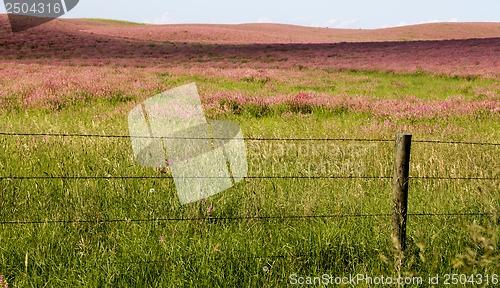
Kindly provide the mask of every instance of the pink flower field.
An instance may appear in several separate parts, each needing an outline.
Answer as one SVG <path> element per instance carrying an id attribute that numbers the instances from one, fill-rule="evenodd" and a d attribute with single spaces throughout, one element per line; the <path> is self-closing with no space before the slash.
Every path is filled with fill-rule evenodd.
<path id="1" fill-rule="evenodd" d="M 208 109 L 218 114 L 257 106 L 264 111 L 283 107 L 298 112 L 306 112 L 318 108 L 364 113 L 383 118 L 424 119 L 454 116 L 469 116 L 484 113 L 498 115 L 500 105 L 499 86 L 495 85 L 485 91 L 477 90 L 472 98 L 457 94 L 441 99 L 423 99 L 402 93 L 391 99 L 382 99 L 369 94 L 375 83 L 363 75 L 341 75 L 333 71 L 372 70 L 408 73 L 425 73 L 499 79 L 500 75 L 500 23 L 478 23 L 434 24 L 375 30 L 346 30 L 311 28 L 283 25 L 169 25 L 155 26 L 96 20 L 57 20 L 45 25 L 20 33 L 11 34 L 5 14 L 0 19 L 0 107 L 22 109 L 32 107 L 54 109 L 100 99 L 122 102 L 133 102 L 150 96 L 179 84 L 175 79 L 205 79 L 206 83 L 201 85 L 202 97 Z M 326 93 L 305 91 L 300 93 L 283 92 L 280 87 L 298 85 L 306 87 L 318 85 L 326 81 L 341 81 L 367 89 L 367 93 L 352 93 L 344 91 Z M 255 82 L 263 85 L 258 91 L 220 91 L 220 85 L 210 83 L 222 80 L 228 82 Z M 404 83 L 396 82 L 392 84 L 404 87 Z"/>
<path id="2" fill-rule="evenodd" d="M 283 95 L 265 98 L 256 96 L 243 96 L 237 93 L 218 93 L 206 97 L 207 108 L 215 109 L 219 113 L 233 113 L 249 107 L 259 107 L 264 110 L 270 110 L 280 106 L 286 106 L 287 110 L 309 113 L 314 109 L 321 109 L 337 111 L 344 111 L 358 113 L 364 113 L 386 119 L 441 119 L 453 116 L 467 117 L 481 114 L 496 115 L 500 114 L 500 102 L 498 97 L 490 100 L 472 101 L 467 101 L 460 97 L 454 97 L 444 100 L 425 100 L 413 97 L 405 97 L 393 100 L 385 100 L 374 97 L 341 95 L 313 94 L 300 93 L 295 95 Z"/>
<path id="3" fill-rule="evenodd" d="M 95 20 L 72 20 L 60 19 L 21 33 L 10 33 L 7 19 L 4 14 L 0 19 L 0 63 L 10 62 L 37 63 L 56 65 L 73 65 L 147 67 L 248 68 L 281 68 L 308 67 L 338 69 L 375 69 L 401 72 L 424 71 L 435 73 L 458 75 L 480 75 L 488 77 L 499 77 L 500 34 L 500 23 L 456 23 L 420 25 L 398 28 L 371 30 L 348 30 L 309 28 L 285 25 L 172 25 L 154 26 Z"/>

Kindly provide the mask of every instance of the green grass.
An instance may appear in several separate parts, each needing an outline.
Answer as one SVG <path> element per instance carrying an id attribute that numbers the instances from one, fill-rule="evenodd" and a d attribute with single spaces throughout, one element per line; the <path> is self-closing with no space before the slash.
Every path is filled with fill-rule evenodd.
<path id="1" fill-rule="evenodd" d="M 180 206 L 169 172 L 141 167 L 134 162 L 129 139 L 96 138 L 0 136 L 0 176 L 154 176 L 160 179 L 34 179 L 28 180 L 0 179 L 0 222 L 36 222 L 23 224 L 0 224 L 0 272 L 13 287 L 37 286 L 62 287 L 75 286 L 142 287 L 286 287 L 292 274 L 307 276 L 365 274 L 375 276 L 396 276 L 390 233 L 390 217 L 382 215 L 391 213 L 391 180 L 385 179 L 247 179 L 226 191 L 199 203 Z M 409 216 L 407 262 L 401 271 L 402 275 L 427 277 L 439 273 L 500 274 L 499 221 L 500 181 L 448 180 L 428 180 L 414 179 L 410 182 L 409 213 L 489 213 L 493 216 Z M 483 92 L 498 93 L 495 80 L 458 78 L 420 74 L 401 75 L 371 71 L 308 71 L 292 76 L 291 80 L 250 78 L 236 79 L 221 76 L 162 74 L 166 88 L 196 81 L 202 95 L 215 91 L 242 91 L 255 95 L 275 95 L 307 91 L 374 96 L 391 99 L 400 93 L 421 98 L 443 99 L 461 93 L 467 99 L 480 99 Z M 361 176 L 392 175 L 393 143 L 339 142 L 273 142 L 247 141 L 249 175 L 263 176 L 326 175 Z M 144 96 L 124 95 L 124 101 L 106 100 L 64 106 L 56 112 L 41 109 L 7 110 L 0 114 L 0 131 L 128 135 L 126 111 L 133 107 L 132 101 Z M 239 121 L 246 137 L 323 138 L 393 138 L 396 131 L 389 129 L 365 132 L 359 127 L 383 120 L 370 115 L 335 111 L 313 110 L 311 114 L 281 117 L 282 111 L 257 117 L 251 113 L 213 115 L 214 118 Z M 500 149 L 494 146 L 413 143 L 410 170 L 412 176 L 499 177 Z M 436 124 L 436 131 L 413 131 L 415 139 L 431 139 L 499 142 L 498 115 L 480 118 L 460 117 L 432 120 L 403 119 L 397 125 Z M 246 219 L 241 218 L 378 214 L 374 217 L 278 218 Z M 209 216 L 206 209 L 211 203 L 215 209 Z M 462 128 L 460 136 L 450 126 Z"/>
<path id="2" fill-rule="evenodd" d="M 333 94 L 358 95 L 374 96 L 380 99 L 396 99 L 402 96 L 411 96 L 421 99 L 443 100 L 453 96 L 460 96 L 470 99 L 485 99 L 485 92 L 500 94 L 500 87 L 497 80 L 472 76 L 460 76 L 434 75 L 426 73 L 408 73 L 404 74 L 383 72 L 381 71 L 313 69 L 309 69 L 293 70 L 285 72 L 282 79 L 276 79 L 266 76 L 249 76 L 238 78 L 223 77 L 217 74 L 197 75 L 175 75 L 162 73 L 157 74 L 164 79 L 166 85 L 172 87 L 194 81 L 206 92 L 237 91 L 264 97 L 285 94 L 305 93 L 310 92 Z"/>

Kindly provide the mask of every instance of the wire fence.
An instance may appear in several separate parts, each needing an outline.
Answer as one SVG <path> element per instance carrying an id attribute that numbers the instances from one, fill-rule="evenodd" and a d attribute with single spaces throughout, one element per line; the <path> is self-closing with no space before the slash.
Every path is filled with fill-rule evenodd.
<path id="1" fill-rule="evenodd" d="M 292 220 L 328 219 L 359 218 L 387 218 L 392 217 L 392 213 L 384 213 L 380 214 L 345 214 L 323 215 L 299 215 L 277 216 L 265 216 L 219 217 L 207 217 L 185 218 L 162 218 L 140 219 L 97 219 L 75 220 L 57 220 L 23 221 L 1 221 L 0 225 L 25 225 L 48 224 L 96 224 L 119 223 L 133 223 L 156 222 L 196 222 L 201 221 L 214 223 L 238 221 L 269 221 Z M 409 213 L 408 216 L 419 217 L 491 217 L 496 216 L 492 213 Z"/>
<path id="2" fill-rule="evenodd" d="M 197 222 L 220 223 L 250 221 L 294 221 L 356 219 L 391 218 L 393 213 L 359 213 L 354 214 L 304 215 L 254 216 L 218 217 L 211 216 L 186 218 L 182 217 L 149 218 L 137 219 L 73 219 L 24 221 L 26 220 L 0 221 L 0 225 L 5 226 L 30 225 L 63 225 L 80 224 L 85 225 L 143 223 Z M 75 181 L 84 180 L 152 180 L 171 178 L 167 176 L 153 176 L 131 175 L 107 176 L 59 175 L 52 175 L 48 174 L 44 176 L 30 175 L 0 175 L 0 181 L 47 180 L 71 180 Z M 165 139 L 208 140 L 207 138 L 162 137 L 140 136 L 87 134 L 49 133 L 22 133 L 0 132 L 0 137 L 53 137 L 76 138 L 98 138 L 119 139 L 142 138 Z M 281 138 L 249 137 L 247 138 L 209 138 L 213 140 L 269 141 L 312 142 L 354 142 L 377 143 L 392 143 L 393 139 L 338 138 Z M 351 180 L 391 180 L 394 176 L 387 175 L 351 175 L 305 176 L 301 175 L 283 176 L 267 176 L 249 175 L 244 179 L 262 179 L 277 180 L 281 179 L 328 180 L 342 179 Z M 407 213 L 408 217 L 417 217 L 462 218 L 466 217 L 479 218 L 498 217 L 492 213 L 470 212 L 472 213 Z M 283 255 L 252 255 L 248 254 L 228 256 L 243 259 L 285 260 L 290 258 L 297 259 L 303 258 L 307 259 L 318 255 L 312 253 L 283 253 Z M 425 176 L 409 176 L 410 180 L 474 181 L 500 181 L 499 177 L 473 177 Z M 498 147 L 500 143 L 463 141 L 419 140 L 413 140 L 413 143 L 453 145 L 470 145 Z M 137 265 L 137 263 L 148 263 L 158 265 L 168 263 L 159 256 L 160 260 L 143 260 L 135 259 L 129 262 L 125 261 L 118 261 L 117 264 L 128 265 Z M 220 178 L 218 177 L 183 177 L 187 178 Z"/>
<path id="3" fill-rule="evenodd" d="M 391 213 L 385 214 L 347 214 L 325 215 L 305 215 L 271 216 L 227 217 L 174 218 L 134 219 L 103 219 L 69 220 L 11 221 L 0 221 L 0 225 L 25 225 L 48 224 L 70 224 L 79 223 L 83 224 L 108 223 L 126 223 L 165 222 L 194 221 L 223 222 L 257 220 L 296 220 L 319 219 L 358 218 L 383 217 L 391 217 Z M 0 136 L 7 137 L 45 137 L 100 138 L 128 139 L 133 138 L 170 139 L 207 140 L 232 140 L 255 141 L 303 141 L 352 142 L 378 142 L 383 143 L 394 142 L 394 140 L 388 139 L 342 138 L 268 138 L 262 137 L 236 138 L 199 138 L 139 136 L 119 135 L 86 134 L 56 133 L 24 133 L 0 132 Z M 29 180 L 134 180 L 165 179 L 169 176 L 142 176 L 138 175 L 104 176 L 55 175 L 39 176 L 0 175 L 0 181 Z M 393 179 L 394 176 L 384 175 L 367 175 L 355 176 L 351 175 L 313 176 L 304 176 L 300 175 L 290 176 L 255 176 L 249 175 L 244 179 L 295 179 L 318 180 L 347 179 L 357 180 L 362 179 L 382 180 Z M 457 177 L 435 176 L 410 176 L 409 179 L 422 180 L 472 181 L 500 181 L 499 177 Z M 494 215 L 490 213 L 409 213 L 408 216 L 419 217 L 489 217 Z M 416 143 L 460 145 L 500 146 L 500 143 L 463 141 L 419 140 L 412 140 Z M 183 177 L 189 179 L 223 178 L 224 177 Z"/>
<path id="4" fill-rule="evenodd" d="M 0 176 L 0 180 L 136 180 L 159 179 L 165 179 L 170 177 L 160 176 Z M 394 176 L 245 176 L 244 179 L 302 179 L 319 180 L 346 179 L 371 179 L 375 180 L 380 179 L 392 179 Z M 466 180 L 477 181 L 500 181 L 500 178 L 494 177 L 451 177 L 429 176 L 410 176 L 409 179 L 436 180 L 445 180 L 456 181 L 461 180 L 468 181 Z M 186 176 L 180 178 L 187 179 L 225 179 L 228 177 L 204 177 Z"/>
<path id="5" fill-rule="evenodd" d="M 319 142 L 317 141 L 340 142 L 394 142 L 394 139 L 378 139 L 356 138 L 276 138 L 256 137 L 234 138 L 215 138 L 177 137 L 144 136 L 116 135 L 93 134 L 63 133 L 24 133 L 0 132 L 0 136 L 4 136 L 35 137 L 72 137 L 95 138 L 115 138 L 124 139 L 139 138 L 162 139 L 194 140 L 231 140 L 254 141 L 308 141 Z M 500 146 L 500 143 L 465 141 L 453 141 L 431 140 L 412 140 L 412 142 L 417 143 L 449 144 L 466 145 L 495 146 Z"/>

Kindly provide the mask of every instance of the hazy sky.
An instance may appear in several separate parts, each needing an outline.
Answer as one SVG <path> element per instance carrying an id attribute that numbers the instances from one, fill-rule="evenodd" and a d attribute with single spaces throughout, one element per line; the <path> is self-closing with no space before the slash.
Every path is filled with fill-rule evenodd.
<path id="1" fill-rule="evenodd" d="M 226 0 L 206 0 L 202 1 L 186 0 L 169 1 L 151 0 L 80 0 L 79 5 L 64 17 L 73 18 L 106 18 L 160 24 L 183 23 L 222 23 L 227 24 L 257 22 L 270 22 L 322 27 L 353 28 L 375 28 L 432 22 L 458 21 L 462 22 L 483 21 L 500 22 L 500 0 L 345 0 L 341 1 L 329 0 L 258 0 L 248 1 Z M 5 13 L 5 7 L 1 5 L 0 13 Z"/>

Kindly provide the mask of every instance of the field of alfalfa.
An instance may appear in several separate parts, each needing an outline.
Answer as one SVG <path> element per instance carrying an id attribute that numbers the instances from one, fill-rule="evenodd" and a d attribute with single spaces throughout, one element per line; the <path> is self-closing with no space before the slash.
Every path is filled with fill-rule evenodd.
<path id="1" fill-rule="evenodd" d="M 470 286 L 492 286 L 500 273 L 500 167 L 497 162 L 500 157 L 500 24 L 439 24 L 369 31 L 302 28 L 276 25 L 203 26 L 197 25 L 157 27 L 99 20 L 58 20 L 22 33 L 11 34 L 3 16 L 0 35 L 0 286 L 95 287 L 282 287 L 325 274 L 342 277 L 361 274 L 373 277 L 402 277 L 418 286 L 427 286 L 429 275 L 439 275 L 442 286 L 448 273 Z M 209 119 L 229 119 L 239 122 L 246 140 L 250 177 L 228 190 L 198 203 L 180 206 L 169 170 L 143 168 L 134 161 L 130 140 L 128 136 L 127 113 L 140 102 L 163 91 L 195 81 Z M 413 134 L 409 191 L 408 246 L 405 264 L 401 269 L 395 264 L 391 236 L 391 178 L 393 170 L 394 136 L 399 130 Z M 377 286 L 361 281 L 359 287 Z M 391 141 L 358 141 L 362 139 Z"/>

